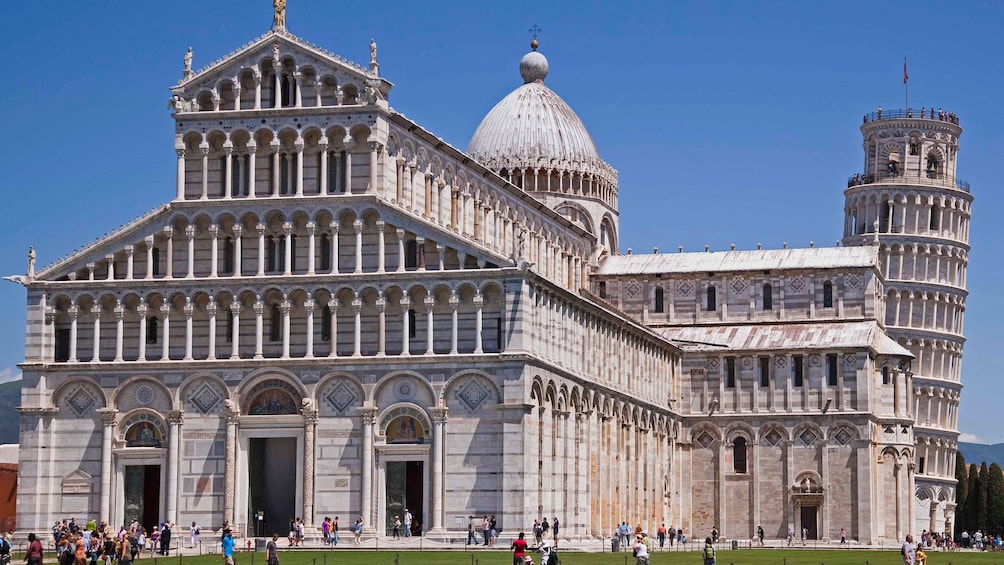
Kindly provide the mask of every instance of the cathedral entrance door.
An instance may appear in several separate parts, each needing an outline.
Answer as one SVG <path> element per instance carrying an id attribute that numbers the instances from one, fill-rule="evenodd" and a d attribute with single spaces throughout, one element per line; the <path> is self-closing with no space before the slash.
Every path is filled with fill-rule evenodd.
<path id="1" fill-rule="evenodd" d="M 138 518 L 140 524 L 150 531 L 157 525 L 161 515 L 160 510 L 161 488 L 161 465 L 126 465 L 124 475 L 124 523 L 128 523 L 134 518 Z"/>
<path id="2" fill-rule="evenodd" d="M 392 535 L 395 516 L 399 517 L 403 525 L 406 508 L 412 515 L 412 535 L 420 535 L 424 527 L 425 479 L 425 462 L 420 460 L 411 460 L 407 461 L 386 461 L 385 490 L 385 529 L 386 535 Z M 400 535 L 405 536 L 402 525 Z"/>
<path id="3" fill-rule="evenodd" d="M 269 536 L 275 532 L 285 538 L 289 531 L 289 520 L 300 516 L 296 515 L 297 457 L 297 437 L 253 437 L 249 439 L 248 460 L 248 482 L 249 486 L 247 524 L 256 536 Z M 313 517 L 303 517 L 309 522 Z"/>
<path id="4" fill-rule="evenodd" d="M 807 529 L 807 539 L 814 540 L 818 539 L 817 522 L 818 506 L 800 506 L 800 519 L 801 527 Z"/>

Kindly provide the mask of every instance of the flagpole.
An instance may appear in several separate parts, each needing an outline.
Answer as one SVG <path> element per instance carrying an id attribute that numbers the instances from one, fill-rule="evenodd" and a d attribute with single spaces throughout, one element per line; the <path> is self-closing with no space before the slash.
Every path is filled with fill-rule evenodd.
<path id="1" fill-rule="evenodd" d="M 907 59 L 908 58 L 904 57 L 904 66 L 903 68 L 904 72 L 903 83 L 904 81 L 905 103 L 905 109 L 909 114 L 908 91 L 908 84 L 907 63 Z"/>

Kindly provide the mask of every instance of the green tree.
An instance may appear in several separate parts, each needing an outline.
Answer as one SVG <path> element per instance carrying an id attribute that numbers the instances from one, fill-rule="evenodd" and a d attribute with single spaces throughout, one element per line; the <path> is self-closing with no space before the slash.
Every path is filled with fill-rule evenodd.
<path id="1" fill-rule="evenodd" d="M 992 463 L 989 468 L 986 480 L 988 493 L 987 504 L 987 532 L 999 533 L 1004 532 L 1004 472 L 998 463 Z"/>
<path id="2" fill-rule="evenodd" d="M 980 470 L 976 503 L 977 505 L 977 515 L 978 519 L 976 527 L 985 534 L 988 533 L 987 526 L 988 509 L 987 505 L 988 493 L 987 489 L 989 473 L 985 460 L 981 465 Z"/>
<path id="3" fill-rule="evenodd" d="M 966 500 L 968 492 L 968 472 L 964 458 L 961 452 L 958 452 L 956 457 L 955 474 L 957 482 L 955 497 L 956 506 L 954 530 L 953 534 L 957 539 L 963 531 L 967 531 L 966 516 Z"/>
<path id="4" fill-rule="evenodd" d="M 970 464 L 967 475 L 967 495 L 965 504 L 966 514 L 965 519 L 966 529 L 971 535 L 978 527 L 978 515 L 977 494 L 979 490 L 979 468 L 974 464 Z"/>

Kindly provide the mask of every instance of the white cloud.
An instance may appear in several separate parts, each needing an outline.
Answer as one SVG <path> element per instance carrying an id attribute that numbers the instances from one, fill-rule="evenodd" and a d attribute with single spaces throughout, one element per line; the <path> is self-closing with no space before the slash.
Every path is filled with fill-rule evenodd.
<path id="1" fill-rule="evenodd" d="M 19 380 L 22 378 L 22 374 L 20 370 L 15 367 L 8 367 L 0 371 L 0 384 Z"/>
<path id="2" fill-rule="evenodd" d="M 973 434 L 964 432 L 960 434 L 959 441 L 969 443 L 985 444 L 987 442 Z"/>

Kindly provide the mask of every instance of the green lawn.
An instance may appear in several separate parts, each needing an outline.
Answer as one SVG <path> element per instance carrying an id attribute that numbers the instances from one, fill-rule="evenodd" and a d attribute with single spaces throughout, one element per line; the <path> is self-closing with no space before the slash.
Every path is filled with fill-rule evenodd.
<path id="1" fill-rule="evenodd" d="M 500 551 L 480 551 L 467 553 L 460 551 L 395 552 L 386 550 L 374 551 L 350 551 L 339 550 L 326 552 L 300 551 L 280 552 L 280 565 L 511 565 L 511 553 Z M 764 550 L 719 551 L 717 565 L 901 565 L 902 561 L 898 550 L 879 551 L 863 550 Z M 930 552 L 928 556 L 928 565 L 939 565 L 1004 564 L 1004 553 L 952 553 Z M 560 552 L 562 565 L 634 565 L 634 560 L 629 553 L 586 553 Z M 177 565 L 222 565 L 222 558 L 219 554 L 162 559 L 144 558 L 137 561 L 138 565 Z M 699 552 L 665 552 L 653 554 L 651 565 L 702 565 Z M 266 565 L 263 553 L 242 554 L 235 557 L 235 565 Z"/>

